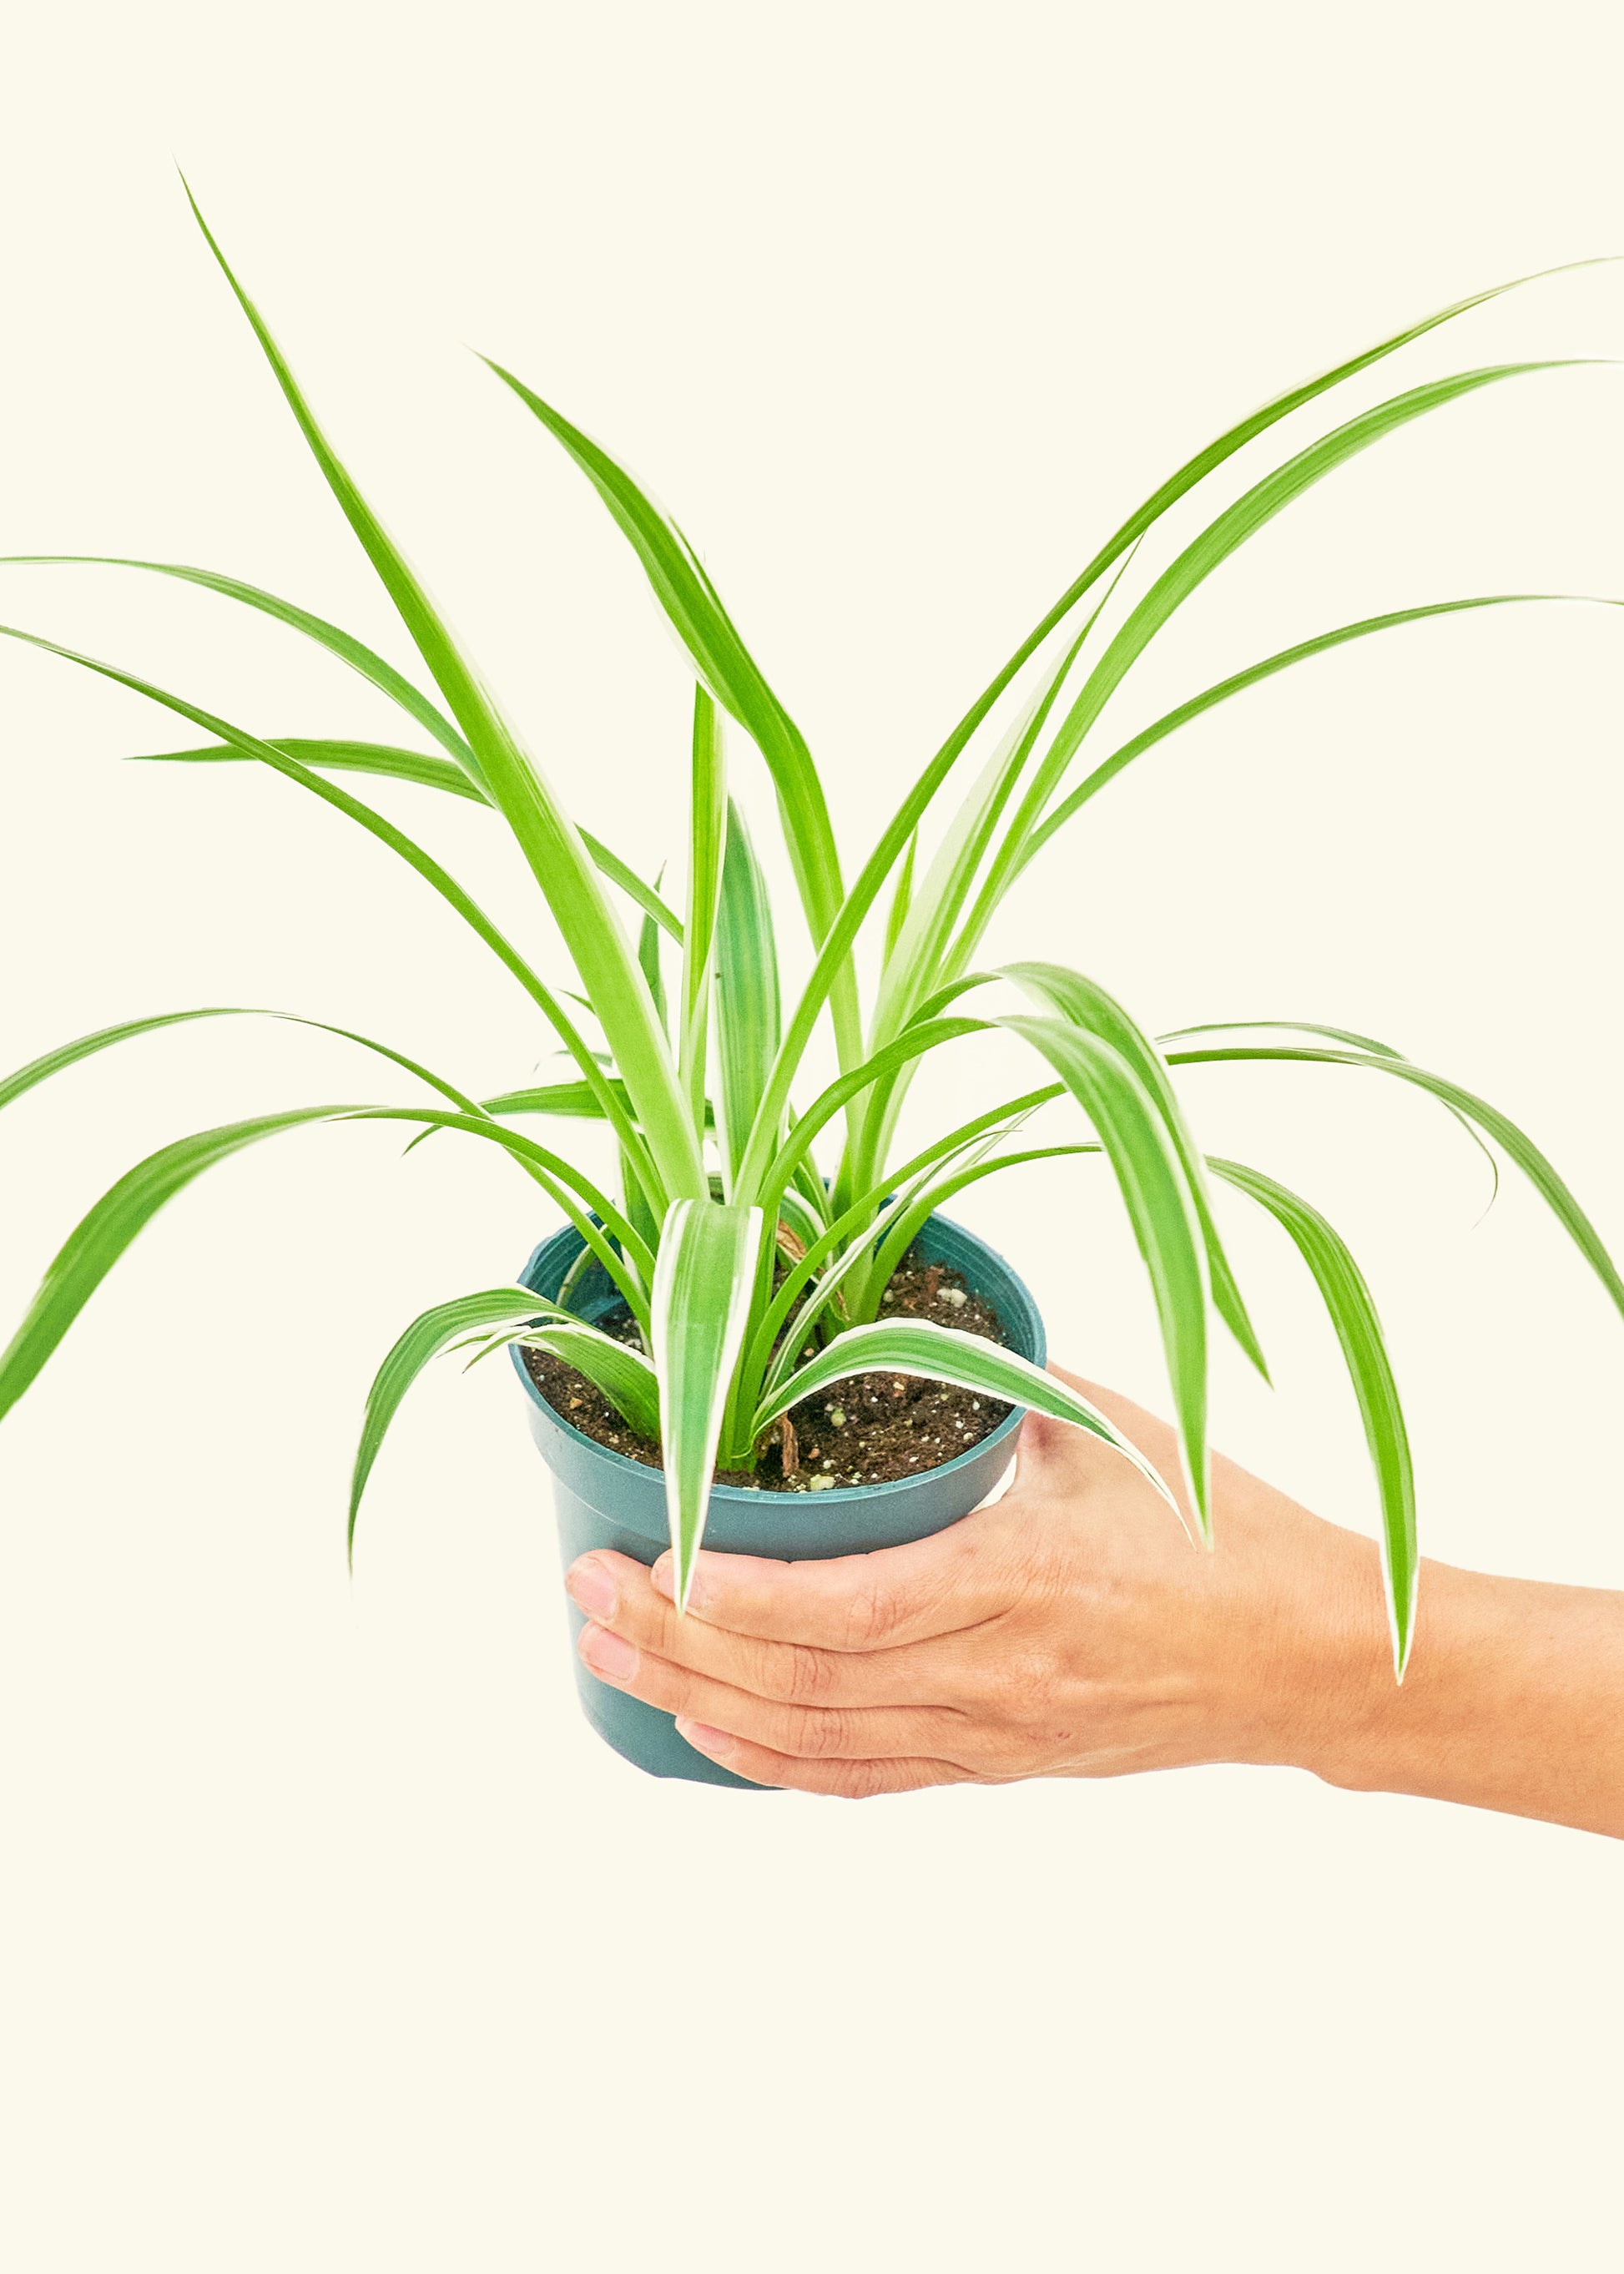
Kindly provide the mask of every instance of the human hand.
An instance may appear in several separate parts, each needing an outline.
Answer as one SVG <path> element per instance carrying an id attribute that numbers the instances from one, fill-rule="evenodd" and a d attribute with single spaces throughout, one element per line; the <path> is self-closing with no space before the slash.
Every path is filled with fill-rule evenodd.
<path id="1" fill-rule="evenodd" d="M 628 1556 L 596 1551 L 571 1567 L 568 1591 L 588 1617 L 580 1652 L 598 1677 L 677 1716 L 685 1737 L 704 1754 L 754 1781 L 853 1797 L 944 1782 L 1105 1775 L 1206 1762 L 1293 1762 L 1329 1773 L 1362 1698 L 1393 1676 L 1374 1544 L 1326 1523 L 1222 1457 L 1214 1460 L 1214 1553 L 1195 1547 L 1156 1493 L 1123 1457 L 1086 1433 L 1028 1413 L 1020 1433 L 1017 1482 L 1003 1500 L 923 1541 L 867 1555 L 793 1563 L 702 1552 L 687 1616 L 673 1611 L 669 1555 L 649 1570 Z M 1066 1374 L 1170 1480 L 1178 1474 L 1174 1432 L 1129 1402 Z"/>

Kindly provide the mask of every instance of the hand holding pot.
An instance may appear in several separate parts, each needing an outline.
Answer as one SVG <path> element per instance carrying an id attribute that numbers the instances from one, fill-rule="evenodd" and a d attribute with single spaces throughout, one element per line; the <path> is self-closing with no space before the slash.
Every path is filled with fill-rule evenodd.
<path id="1" fill-rule="evenodd" d="M 855 1797 L 945 1782 L 1104 1775 L 1218 1761 L 1300 1766 L 1342 1785 L 1431 1794 L 1624 1834 L 1624 1596 L 1423 1567 L 1419 1638 L 1403 1690 L 1395 1686 L 1374 1543 L 1323 1521 L 1221 1457 L 1214 1461 L 1214 1554 L 1194 1548 L 1155 1494 L 1124 1461 L 1094 1439 L 1029 1414 L 1021 1430 L 1017 1484 L 1001 1502 L 921 1542 L 867 1555 L 788 1564 L 739 1555 L 702 1555 L 688 1615 L 679 1621 L 669 1597 L 669 1559 L 648 1570 L 628 1556 L 595 1552 L 571 1568 L 568 1590 L 588 1617 L 581 1654 L 598 1677 L 677 1716 L 688 1742 L 739 1774 L 763 1783 Z M 1130 1402 L 1065 1374 L 1169 1476 L 1177 1472 L 1172 1431 Z"/>

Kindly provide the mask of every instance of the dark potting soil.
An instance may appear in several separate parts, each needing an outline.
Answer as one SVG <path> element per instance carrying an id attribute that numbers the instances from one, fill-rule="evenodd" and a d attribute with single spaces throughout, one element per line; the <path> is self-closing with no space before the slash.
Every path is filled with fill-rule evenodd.
<path id="1" fill-rule="evenodd" d="M 957 1386 L 884 1371 L 850 1376 L 799 1403 L 787 1416 L 789 1429 L 777 1425 L 754 1473 L 718 1469 L 716 1482 L 774 1491 L 801 1491 L 893 1480 L 928 1471 L 970 1449 L 997 1427 L 1011 1409 L 1008 1404 Z M 914 1315 L 1004 1344 L 1006 1338 L 998 1313 L 967 1288 L 961 1274 L 949 1268 L 921 1262 L 911 1249 L 884 1291 L 881 1318 Z M 653 1468 L 662 1466 L 660 1447 L 636 1434 L 585 1377 L 560 1358 L 525 1348 L 523 1359 L 543 1397 L 564 1419 L 593 1440 Z M 629 1341 L 636 1332 L 625 1311 L 600 1321 L 605 1330 Z"/>

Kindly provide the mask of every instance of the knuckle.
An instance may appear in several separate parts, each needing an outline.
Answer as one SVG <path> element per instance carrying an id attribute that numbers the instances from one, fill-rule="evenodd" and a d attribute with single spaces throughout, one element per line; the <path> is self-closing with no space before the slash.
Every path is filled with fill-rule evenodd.
<path id="1" fill-rule="evenodd" d="M 877 1574 L 867 1575 L 850 1603 L 847 1617 L 848 1646 L 858 1648 L 873 1648 L 891 1642 L 901 1627 L 905 1614 L 901 1597 Z"/>
<path id="2" fill-rule="evenodd" d="M 987 1669 L 991 1705 L 1001 1719 L 1010 1721 L 1023 1721 L 1049 1713 L 1057 1700 L 1062 1685 L 1060 1667 L 1055 1653 L 1040 1647 L 1029 1646 L 1019 1649 L 1002 1649 L 995 1655 Z"/>
<path id="3" fill-rule="evenodd" d="M 791 1732 L 793 1749 L 803 1758 L 823 1759 L 838 1757 L 848 1737 L 848 1724 L 845 1714 L 827 1710 L 808 1709 L 797 1712 L 792 1718 Z"/>
<path id="4" fill-rule="evenodd" d="M 826 1653 L 807 1645 L 789 1645 L 776 1666 L 779 1691 L 786 1702 L 799 1705 L 815 1705 L 828 1698 L 835 1677 L 835 1666 Z"/>
<path id="5" fill-rule="evenodd" d="M 884 1765 L 877 1761 L 859 1761 L 846 1765 L 833 1788 L 838 1796 L 859 1801 L 879 1796 L 890 1788 Z"/>
<path id="6" fill-rule="evenodd" d="M 657 1706 L 661 1711 L 675 1714 L 693 1712 L 696 1706 L 695 1679 L 683 1669 L 667 1661 L 644 1655 L 635 1688 L 646 1702 Z"/>

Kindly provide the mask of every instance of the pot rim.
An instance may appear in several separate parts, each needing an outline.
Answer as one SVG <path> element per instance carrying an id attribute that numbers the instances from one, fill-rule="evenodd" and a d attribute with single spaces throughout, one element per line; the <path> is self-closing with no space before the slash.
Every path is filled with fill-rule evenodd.
<path id="1" fill-rule="evenodd" d="M 1011 1437 L 1019 1427 L 1027 1409 L 1018 1404 L 989 1434 L 953 1458 L 906 1477 L 852 1486 L 829 1487 L 815 1494 L 764 1493 L 761 1487 L 712 1484 L 711 1501 L 759 1508 L 764 1501 L 816 1499 L 819 1504 L 838 1507 L 913 1491 L 937 1478 L 947 1477 Z M 663 1470 L 636 1460 L 587 1435 L 559 1412 L 539 1391 L 515 1343 L 508 1351 L 524 1391 L 545 1420 L 590 1456 L 643 1478 L 663 1480 Z M 936 1211 L 927 1222 L 941 1224 L 971 1242 L 999 1265 L 1030 1304 L 1041 1347 L 1036 1363 L 1042 1364 L 1047 1354 L 1041 1313 L 1025 1284 L 1003 1257 L 975 1232 Z M 538 1242 L 516 1280 L 526 1287 L 545 1249 L 569 1226 L 566 1223 Z"/>

